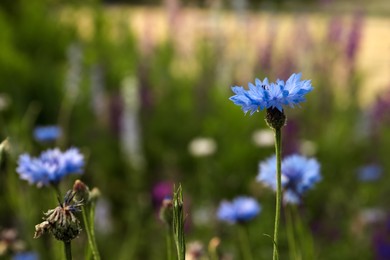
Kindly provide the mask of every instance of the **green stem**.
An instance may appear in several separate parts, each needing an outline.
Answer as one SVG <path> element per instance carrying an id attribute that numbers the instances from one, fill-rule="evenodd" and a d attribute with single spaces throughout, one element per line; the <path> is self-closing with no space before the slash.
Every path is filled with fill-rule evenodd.
<path id="1" fill-rule="evenodd" d="M 90 248 L 92 252 L 93 258 L 96 260 L 100 260 L 100 255 L 97 248 L 94 231 L 93 218 L 92 220 L 88 220 L 88 216 L 87 213 L 88 209 L 86 206 L 82 206 L 82 215 L 84 223 Z M 94 213 L 90 213 L 89 215 L 93 217 L 94 215 Z M 88 210 L 95 211 L 92 208 Z"/>
<path id="2" fill-rule="evenodd" d="M 302 222 L 301 216 L 296 206 L 292 204 L 292 213 L 294 217 L 294 220 L 296 229 L 302 250 L 302 254 L 303 252 L 304 254 L 302 258 L 305 259 L 314 259 L 314 247 L 312 237 L 310 232 Z"/>
<path id="3" fill-rule="evenodd" d="M 167 255 L 167 260 L 171 260 L 173 259 L 172 256 L 172 241 L 171 234 L 170 230 L 171 232 L 170 226 L 168 226 L 166 234 L 166 239 Z"/>
<path id="4" fill-rule="evenodd" d="M 184 231 L 184 226 L 183 205 L 183 201 L 182 188 L 180 184 L 178 188 L 174 193 L 173 204 L 173 231 L 177 252 L 177 256 L 178 260 L 185 260 L 185 253 L 186 249 Z"/>
<path id="5" fill-rule="evenodd" d="M 70 241 L 66 242 L 64 240 L 64 248 L 65 256 L 66 260 L 72 260 L 71 247 L 71 243 Z"/>
<path id="6" fill-rule="evenodd" d="M 275 260 L 279 259 L 278 252 L 278 236 L 280 220 L 281 203 L 282 199 L 282 195 L 281 174 L 281 128 L 276 128 L 278 129 L 274 129 L 275 137 L 275 145 L 276 159 L 277 181 L 276 202 L 275 218 L 274 235 L 273 257 L 273 260 Z"/>
<path id="7" fill-rule="evenodd" d="M 296 241 L 294 231 L 294 220 L 293 215 L 292 208 L 289 206 L 286 211 L 286 229 L 288 241 L 290 257 L 290 259 L 300 259 L 300 257 L 298 257 L 297 249 L 296 245 Z"/>
<path id="8" fill-rule="evenodd" d="M 253 259 L 251 251 L 250 244 L 248 236 L 248 233 L 244 225 L 245 224 L 242 224 L 238 225 L 239 240 L 242 254 L 243 259 L 246 260 L 251 260 Z"/>
<path id="9" fill-rule="evenodd" d="M 54 189 L 59 200 L 62 200 L 63 199 L 61 193 L 60 188 L 59 190 L 59 185 L 57 184 L 51 183 L 51 185 Z"/>
<path id="10" fill-rule="evenodd" d="M 91 235 L 95 250 L 96 250 L 96 254 L 95 259 L 100 259 L 100 256 L 99 251 L 97 245 L 95 233 L 94 220 L 95 222 L 95 211 L 96 201 L 91 201 L 90 212 L 90 219 L 89 219 Z"/>

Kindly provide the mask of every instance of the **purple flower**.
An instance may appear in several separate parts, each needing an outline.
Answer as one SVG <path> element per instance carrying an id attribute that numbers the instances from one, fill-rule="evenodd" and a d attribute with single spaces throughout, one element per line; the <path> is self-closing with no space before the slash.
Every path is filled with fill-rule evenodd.
<path id="1" fill-rule="evenodd" d="M 390 259 L 390 220 L 388 219 L 387 219 L 374 235 L 373 240 L 373 244 L 375 255 L 375 259 L 378 260 L 383 260 Z"/>
<path id="2" fill-rule="evenodd" d="M 58 183 L 66 176 L 72 173 L 77 173 L 81 174 L 84 166 L 84 157 L 77 148 L 71 148 L 64 152 L 61 152 L 58 148 L 46 150 L 38 157 L 32 157 L 26 153 L 19 156 L 17 171 L 21 179 L 27 180 L 31 184 L 35 184 L 39 187 Z"/>
<path id="3" fill-rule="evenodd" d="M 218 209 L 217 214 L 218 219 L 231 223 L 241 223 L 246 222 L 254 218 L 259 214 L 261 210 L 261 206 L 254 198 L 241 196 L 236 198 L 231 202 L 226 201 L 222 201 Z"/>
<path id="4" fill-rule="evenodd" d="M 152 189 L 152 201 L 153 205 L 156 210 L 159 210 L 161 206 L 164 199 L 167 198 L 172 198 L 173 192 L 173 183 L 169 181 L 162 181 L 155 184 Z"/>

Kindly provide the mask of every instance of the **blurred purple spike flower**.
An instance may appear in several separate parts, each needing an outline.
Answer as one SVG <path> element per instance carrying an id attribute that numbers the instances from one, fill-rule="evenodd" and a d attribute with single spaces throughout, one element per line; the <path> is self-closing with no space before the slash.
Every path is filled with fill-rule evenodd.
<path id="1" fill-rule="evenodd" d="M 357 51 L 359 47 L 363 28 L 363 15 L 361 12 L 357 12 L 354 16 L 352 23 L 351 30 L 348 36 L 346 47 L 345 51 L 347 59 L 349 62 L 353 62 L 355 60 Z"/>
<path id="2" fill-rule="evenodd" d="M 312 49 L 313 43 L 313 38 L 311 33 L 309 29 L 309 22 L 310 24 L 308 17 L 303 15 L 304 16 L 299 16 L 294 23 L 295 25 L 292 36 L 295 44 L 299 45 L 301 47 L 301 51 L 307 52 L 308 50 Z"/>
<path id="3" fill-rule="evenodd" d="M 33 135 L 35 140 L 39 142 L 46 142 L 53 141 L 57 139 L 61 136 L 62 132 L 60 127 L 54 125 L 50 125 L 48 126 L 37 126 L 34 130 Z"/>
<path id="4" fill-rule="evenodd" d="M 295 154 L 286 157 L 282 162 L 282 186 L 284 189 L 284 195 L 283 199 L 285 203 L 297 204 L 300 203 L 303 193 L 312 188 L 315 184 L 321 180 L 320 170 L 320 166 L 316 159 L 312 158 L 308 158 Z M 273 156 L 260 163 L 259 168 L 259 173 L 257 177 L 257 181 L 261 182 L 273 189 L 275 192 L 277 187 L 276 180 L 276 157 Z"/>
<path id="5" fill-rule="evenodd" d="M 21 179 L 26 180 L 31 184 L 36 184 L 38 187 L 45 186 L 52 184 L 56 185 L 66 176 L 72 173 L 76 173 L 81 174 L 84 163 L 84 157 L 77 148 L 71 148 L 64 152 L 61 152 L 58 148 L 46 150 L 38 157 L 32 157 L 26 153 L 19 156 L 17 171 Z"/>
<path id="6" fill-rule="evenodd" d="M 243 110 L 246 114 L 249 110 L 251 115 L 260 109 L 261 110 L 271 108 L 275 108 L 282 112 L 285 105 L 292 107 L 300 103 L 305 101 L 304 96 L 313 89 L 310 80 L 305 80 L 301 81 L 301 73 L 297 74 L 292 74 L 286 82 L 278 79 L 276 83 L 269 84 L 267 77 L 262 81 L 256 78 L 255 85 L 248 83 L 249 90 L 245 90 L 243 87 L 237 86 L 231 88 L 236 95 L 229 98 L 235 104 L 241 106 Z"/>
<path id="7" fill-rule="evenodd" d="M 330 20 L 329 22 L 327 36 L 327 41 L 331 44 L 336 44 L 340 43 L 341 39 L 342 39 L 343 25 L 341 18 L 337 16 L 333 16 Z"/>
<path id="8" fill-rule="evenodd" d="M 230 223 L 243 223 L 253 219 L 259 214 L 261 210 L 261 206 L 254 198 L 242 196 L 239 196 L 231 202 L 226 201 L 222 201 L 218 209 L 217 214 L 218 219 Z"/>
<path id="9" fill-rule="evenodd" d="M 259 51 L 258 60 L 258 64 L 261 70 L 267 72 L 269 72 L 271 69 L 273 47 L 274 47 L 276 36 L 276 28 L 277 26 L 276 21 L 272 20 L 269 25 L 268 27 L 268 31 L 267 36 L 268 34 L 267 42 L 263 45 Z M 264 39 L 262 39 L 263 43 Z"/>

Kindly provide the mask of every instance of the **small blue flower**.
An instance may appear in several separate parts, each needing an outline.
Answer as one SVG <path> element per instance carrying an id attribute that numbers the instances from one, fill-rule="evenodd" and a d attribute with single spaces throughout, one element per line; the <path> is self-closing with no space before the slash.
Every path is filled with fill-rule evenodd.
<path id="1" fill-rule="evenodd" d="M 34 138 L 35 140 L 41 142 L 46 142 L 53 141 L 57 139 L 61 136 L 62 132 L 60 127 L 56 126 L 52 125 L 54 126 L 39 126 L 34 129 L 34 134 L 33 132 Z"/>
<path id="2" fill-rule="evenodd" d="M 63 177 L 72 173 L 82 173 L 82 168 L 84 165 L 84 158 L 77 148 L 71 148 L 63 153 L 58 148 L 54 149 L 50 149 L 43 152 L 41 154 L 38 158 L 32 157 L 26 153 L 19 156 L 17 171 L 21 179 L 27 180 L 31 184 L 37 184 L 38 187 L 59 183 Z"/>
<path id="3" fill-rule="evenodd" d="M 298 155 L 292 155 L 285 158 L 282 162 L 282 186 L 284 189 L 284 202 L 295 204 L 299 203 L 304 192 L 313 187 L 315 183 L 319 182 L 321 179 L 319 163 L 315 159 L 311 159 Z M 260 163 L 259 168 L 259 173 L 256 179 L 276 191 L 277 187 L 276 178 L 276 157 L 274 156 Z"/>
<path id="4" fill-rule="evenodd" d="M 359 180 L 365 182 L 375 181 L 379 179 L 382 176 L 383 168 L 376 164 L 371 164 L 362 167 L 358 169 L 358 172 L 357 172 Z"/>
<path id="5" fill-rule="evenodd" d="M 23 252 L 15 254 L 12 258 L 12 260 L 37 260 L 39 259 L 38 254 L 37 254 L 33 252 Z"/>
<path id="6" fill-rule="evenodd" d="M 270 108 L 276 108 L 281 112 L 283 112 L 283 106 L 288 106 L 293 107 L 305 101 L 305 95 L 313 89 L 310 80 L 305 80 L 301 81 L 301 73 L 297 74 L 292 74 L 286 82 L 278 79 L 275 83 L 269 83 L 266 77 L 263 82 L 258 79 L 255 80 L 255 85 L 248 83 L 249 90 L 246 90 L 242 87 L 236 86 L 231 88 L 235 95 L 229 98 L 235 104 L 241 106 L 243 110 L 246 114 L 249 110 L 251 115 L 257 111 Z"/>
<path id="7" fill-rule="evenodd" d="M 255 217 L 259 214 L 261 210 L 261 206 L 254 198 L 241 196 L 236 198 L 231 202 L 226 201 L 222 201 L 218 209 L 217 214 L 218 219 L 231 223 L 240 223 L 248 221 Z"/>

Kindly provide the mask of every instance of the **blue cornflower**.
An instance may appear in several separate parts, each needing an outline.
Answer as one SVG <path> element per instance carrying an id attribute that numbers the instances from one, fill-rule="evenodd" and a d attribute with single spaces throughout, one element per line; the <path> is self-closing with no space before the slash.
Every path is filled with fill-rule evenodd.
<path id="1" fill-rule="evenodd" d="M 383 170 L 382 167 L 376 164 L 371 164 L 359 168 L 357 173 L 358 175 L 359 180 L 365 182 L 375 181 L 379 179 L 382 175 Z"/>
<path id="2" fill-rule="evenodd" d="M 35 128 L 33 133 L 35 141 L 44 142 L 53 141 L 57 139 L 61 136 L 62 132 L 60 127 L 53 125 L 51 126 L 39 126 Z"/>
<path id="3" fill-rule="evenodd" d="M 59 183 L 63 177 L 72 173 L 82 173 L 82 168 L 84 165 L 84 157 L 77 148 L 71 148 L 64 152 L 62 152 L 57 148 L 55 149 L 50 149 L 42 152 L 40 156 L 36 158 L 27 154 L 23 154 L 19 156 L 17 171 L 21 179 L 27 180 L 31 184 L 37 184 L 38 187 Z"/>
<path id="4" fill-rule="evenodd" d="M 255 199 L 250 197 L 241 196 L 236 198 L 231 202 L 226 201 L 222 201 L 218 209 L 217 214 L 218 219 L 231 223 L 240 223 L 248 221 L 255 217 L 259 214 L 261 210 L 261 206 Z"/>
<path id="5" fill-rule="evenodd" d="M 286 157 L 282 162 L 282 186 L 284 189 L 284 202 L 295 204 L 299 203 L 304 192 L 313 187 L 315 183 L 319 182 L 321 179 L 319 162 L 312 158 L 307 158 L 296 154 Z M 277 187 L 276 178 L 276 157 L 274 156 L 260 163 L 259 168 L 259 173 L 256 179 L 276 191 Z"/>
<path id="6" fill-rule="evenodd" d="M 235 104 L 241 106 L 243 110 L 246 114 L 249 110 L 251 115 L 260 109 L 260 110 L 272 108 L 276 108 L 281 112 L 283 112 L 283 106 L 288 106 L 293 107 L 305 101 L 305 95 L 310 92 L 313 88 L 310 80 L 305 80 L 301 81 L 301 73 L 296 74 L 292 74 L 286 82 L 278 79 L 275 83 L 269 83 L 266 77 L 262 82 L 258 79 L 255 80 L 255 85 L 248 83 L 249 90 L 246 90 L 242 87 L 236 86 L 231 88 L 235 95 L 229 98 Z"/>
<path id="7" fill-rule="evenodd" d="M 15 254 L 12 258 L 12 260 L 38 260 L 39 258 L 37 253 L 33 252 L 22 252 Z"/>

